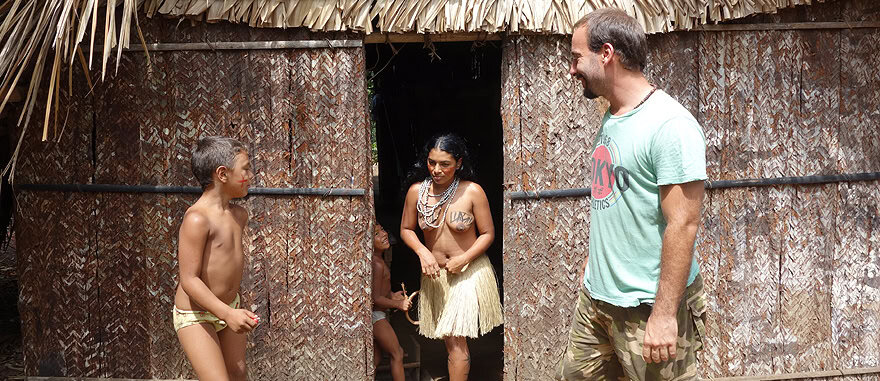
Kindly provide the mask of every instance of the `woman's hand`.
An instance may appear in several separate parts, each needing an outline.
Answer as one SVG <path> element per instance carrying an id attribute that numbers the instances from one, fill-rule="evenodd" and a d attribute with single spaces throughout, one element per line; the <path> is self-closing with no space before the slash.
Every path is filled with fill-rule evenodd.
<path id="1" fill-rule="evenodd" d="M 456 274 L 462 272 L 464 268 L 470 262 L 465 259 L 465 255 L 459 255 L 453 257 L 448 260 L 445 266 L 446 270 L 450 273 Z"/>
<path id="2" fill-rule="evenodd" d="M 432 278 L 435 279 L 439 276 L 440 268 L 432 253 L 428 252 L 419 255 L 422 271 L 423 274 Z"/>

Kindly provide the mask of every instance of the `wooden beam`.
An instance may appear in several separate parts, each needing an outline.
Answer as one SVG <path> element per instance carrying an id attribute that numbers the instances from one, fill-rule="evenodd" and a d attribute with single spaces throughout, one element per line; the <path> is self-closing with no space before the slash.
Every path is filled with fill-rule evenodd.
<path id="1" fill-rule="evenodd" d="M 817 371 L 770 375 L 749 376 L 731 377 L 710 379 L 712 381 L 769 381 L 792 380 L 814 378 L 836 377 L 862 375 L 876 374 L 880 374 L 880 367 L 871 367 L 869 368 L 861 368 L 838 370 Z"/>
<path id="2" fill-rule="evenodd" d="M 393 43 L 422 43 L 427 41 L 434 42 L 457 42 L 480 41 L 496 41 L 501 40 L 501 33 L 495 33 L 480 32 L 474 33 L 449 33 L 431 34 L 409 33 L 384 33 L 378 32 L 367 35 L 363 40 L 364 44 Z"/>
<path id="3" fill-rule="evenodd" d="M 709 381 L 769 381 L 792 380 L 812 378 L 836 377 L 861 375 L 880 374 L 880 367 L 870 367 L 868 368 L 860 368 L 837 370 L 818 371 L 769 375 L 717 378 L 706 380 Z M 9 380 L 36 381 L 147 381 L 139 379 L 111 378 L 89 378 L 67 377 L 36 377 L 12 376 Z M 411 363 L 405 368 L 418 366 L 418 363 Z M 172 380 L 175 381 L 194 381 L 192 380 Z M 163 381 L 155 379 L 151 381 Z"/>
<path id="4" fill-rule="evenodd" d="M 97 378 L 75 377 L 46 377 L 24 376 L 11 376 L 8 380 L 37 381 L 199 381 L 197 380 L 178 379 L 172 380 L 164 380 L 154 379 L 150 380 L 144 379 L 115 378 Z"/>
<path id="5" fill-rule="evenodd" d="M 411 362 L 409 363 L 404 363 L 403 365 L 403 369 L 419 368 L 420 366 L 420 362 Z M 390 365 L 383 365 L 379 366 L 374 370 L 379 371 L 387 371 L 391 370 Z"/>
<path id="6" fill-rule="evenodd" d="M 352 40 L 311 40 L 289 41 L 255 41 L 233 42 L 211 42 L 189 43 L 156 43 L 146 44 L 147 50 L 152 51 L 194 51 L 217 50 L 256 50 L 289 49 L 330 48 L 350 48 L 363 46 L 363 40 L 350 39 Z M 138 43 L 132 43 L 129 48 L 125 48 L 122 50 L 126 52 L 139 51 L 144 51 L 144 46 Z M 103 45 L 95 45 L 95 51 L 103 51 Z M 83 45 L 84 52 L 88 52 L 89 48 L 87 45 Z"/>
<path id="7" fill-rule="evenodd" d="M 831 29 L 847 29 L 870 28 L 880 28 L 880 22 L 876 21 L 855 21 L 851 22 L 806 22 L 784 23 L 739 24 L 708 24 L 695 27 L 690 31 L 724 32 L 722 31 L 761 31 L 784 30 L 808 30 Z"/>

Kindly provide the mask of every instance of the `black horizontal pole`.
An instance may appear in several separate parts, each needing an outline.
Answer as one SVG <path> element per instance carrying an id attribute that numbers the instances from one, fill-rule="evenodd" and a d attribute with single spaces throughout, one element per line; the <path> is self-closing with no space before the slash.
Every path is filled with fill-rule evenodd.
<path id="1" fill-rule="evenodd" d="M 589 197 L 591 193 L 590 188 L 571 188 L 569 189 L 543 190 L 535 191 L 523 191 L 509 192 L 510 199 L 515 200 L 551 198 L 570 197 Z"/>
<path id="2" fill-rule="evenodd" d="M 867 173 L 821 175 L 790 177 L 780 177 L 761 179 L 745 179 L 705 181 L 705 189 L 717 189 L 770 186 L 781 185 L 814 185 L 832 183 L 880 180 L 880 172 L 869 172 Z M 590 188 L 570 188 L 566 189 L 508 192 L 509 198 L 515 200 L 538 199 L 568 197 L 590 197 Z"/>
<path id="3" fill-rule="evenodd" d="M 746 187 L 770 186 L 779 185 L 814 185 L 832 183 L 862 181 L 880 180 L 880 172 L 869 172 L 867 173 L 841 174 L 804 176 L 794 177 L 781 177 L 762 179 L 748 179 L 726 180 L 706 181 L 706 189 L 716 189 Z"/>
<path id="4" fill-rule="evenodd" d="M 172 186 L 138 185 L 100 184 L 17 184 L 16 188 L 27 191 L 74 192 L 109 193 L 141 193 L 196 194 L 202 193 L 202 188 L 191 186 Z M 276 188 L 254 187 L 249 189 L 248 194 L 253 195 L 290 195 L 297 196 L 301 195 L 310 196 L 363 196 L 367 193 L 365 189 L 330 188 Z"/>

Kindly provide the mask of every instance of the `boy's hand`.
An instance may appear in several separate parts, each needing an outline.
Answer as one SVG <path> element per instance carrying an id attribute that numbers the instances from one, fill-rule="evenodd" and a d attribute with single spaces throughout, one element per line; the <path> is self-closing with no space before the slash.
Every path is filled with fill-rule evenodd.
<path id="1" fill-rule="evenodd" d="M 230 329 L 237 333 L 245 333 L 251 331 L 259 323 L 259 318 L 257 315 L 250 311 L 242 309 L 235 309 L 230 312 L 226 318 L 225 321 Z"/>
<path id="2" fill-rule="evenodd" d="M 399 291 L 391 294 L 391 299 L 394 300 L 402 300 L 406 299 L 406 296 L 403 291 Z"/>
<path id="3" fill-rule="evenodd" d="M 412 304 L 411 300 L 404 298 L 404 299 L 399 301 L 398 306 L 397 308 L 402 311 L 407 311 L 411 308 Z"/>

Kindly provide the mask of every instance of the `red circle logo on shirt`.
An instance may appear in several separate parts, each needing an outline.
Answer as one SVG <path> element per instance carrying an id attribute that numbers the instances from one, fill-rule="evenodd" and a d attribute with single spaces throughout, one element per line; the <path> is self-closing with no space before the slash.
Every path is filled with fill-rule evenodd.
<path id="1" fill-rule="evenodd" d="M 607 197 L 612 193 L 615 180 L 613 169 L 614 168 L 612 158 L 607 146 L 603 145 L 599 145 L 594 151 L 592 156 L 593 174 L 593 178 L 591 188 L 591 194 L 594 199 L 603 199 Z"/>

